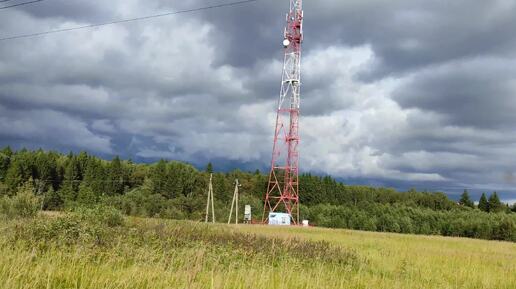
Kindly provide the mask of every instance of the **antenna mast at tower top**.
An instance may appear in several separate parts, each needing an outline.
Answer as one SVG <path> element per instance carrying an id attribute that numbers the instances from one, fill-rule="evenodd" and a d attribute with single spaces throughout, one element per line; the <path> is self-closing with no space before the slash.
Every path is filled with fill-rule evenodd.
<path id="1" fill-rule="evenodd" d="M 299 157 L 298 146 L 300 140 L 298 131 L 299 127 L 300 97 L 301 45 L 303 41 L 303 19 L 302 0 L 290 0 L 290 10 L 286 17 L 286 24 L 283 43 L 285 51 L 281 86 L 277 110 L 277 114 L 272 153 L 271 166 L 265 199 L 263 221 L 267 223 L 270 212 L 284 212 L 289 214 L 293 224 L 299 224 L 299 176 L 298 161 Z"/>

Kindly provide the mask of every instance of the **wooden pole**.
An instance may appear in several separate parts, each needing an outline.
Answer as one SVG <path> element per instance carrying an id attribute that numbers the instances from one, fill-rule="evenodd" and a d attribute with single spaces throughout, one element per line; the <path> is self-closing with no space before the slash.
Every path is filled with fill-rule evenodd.
<path id="1" fill-rule="evenodd" d="M 212 215 L 212 223 L 213 223 L 217 222 L 215 220 L 214 203 L 214 195 L 212 181 L 212 174 L 210 174 L 210 178 L 209 189 L 211 192 L 211 199 Z"/>
<path id="2" fill-rule="evenodd" d="M 238 190 L 239 184 L 238 179 L 236 179 L 235 190 L 235 197 L 236 201 L 235 204 L 236 208 L 235 213 L 235 224 L 238 224 L 238 216 L 239 198 L 239 194 Z"/>
<path id="3" fill-rule="evenodd" d="M 210 200 L 210 191 L 208 186 L 207 199 L 206 208 L 205 219 L 205 223 L 209 222 L 208 221 L 209 210 Z M 210 176 L 210 181 L 211 179 L 211 174 Z"/>
<path id="4" fill-rule="evenodd" d="M 232 199 L 230 213 L 228 219 L 228 224 L 230 224 L 231 220 L 231 218 L 233 210 L 235 199 L 235 194 L 233 194 L 233 198 Z"/>
<path id="5" fill-rule="evenodd" d="M 239 186 L 238 179 L 236 179 L 235 186 L 235 188 L 232 200 L 231 205 L 230 213 L 228 219 L 228 224 L 230 224 L 233 211 L 233 207 L 236 206 L 235 213 L 235 224 L 238 224 L 238 188 Z"/>
<path id="6" fill-rule="evenodd" d="M 210 179 L 208 188 L 207 203 L 206 208 L 205 223 L 208 223 L 209 214 L 210 202 L 211 201 L 212 221 L 212 223 L 215 223 L 214 203 L 213 189 L 212 182 L 212 174 L 210 174 Z"/>

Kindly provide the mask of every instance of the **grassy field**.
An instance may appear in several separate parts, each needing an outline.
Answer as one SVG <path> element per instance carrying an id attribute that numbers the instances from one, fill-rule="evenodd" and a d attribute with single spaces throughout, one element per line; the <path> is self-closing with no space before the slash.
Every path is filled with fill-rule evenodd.
<path id="1" fill-rule="evenodd" d="M 416 236 L 313 228 L 285 228 L 249 225 L 230 226 L 150 219 L 129 218 L 122 221 L 116 218 L 100 218 L 94 213 L 83 215 L 47 216 L 34 219 L 0 221 L 0 289 L 29 288 L 254 288 L 258 289 L 286 288 L 441 288 L 516 288 L 516 244 L 512 243 L 453 238 Z"/>

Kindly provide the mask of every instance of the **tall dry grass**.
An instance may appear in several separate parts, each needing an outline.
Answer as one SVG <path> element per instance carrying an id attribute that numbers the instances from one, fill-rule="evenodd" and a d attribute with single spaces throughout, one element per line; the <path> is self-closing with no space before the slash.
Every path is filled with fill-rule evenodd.
<path id="1" fill-rule="evenodd" d="M 27 220 L 0 222 L 0 288 L 10 289 L 19 288 L 121 288 L 254 288 L 258 289 L 289 288 L 516 288 L 516 245 L 512 243 L 483 241 L 455 238 L 430 237 L 310 228 L 284 228 L 260 226 L 243 226 L 207 225 L 195 223 L 133 218 L 109 225 L 110 218 L 96 218 L 94 213 Z"/>

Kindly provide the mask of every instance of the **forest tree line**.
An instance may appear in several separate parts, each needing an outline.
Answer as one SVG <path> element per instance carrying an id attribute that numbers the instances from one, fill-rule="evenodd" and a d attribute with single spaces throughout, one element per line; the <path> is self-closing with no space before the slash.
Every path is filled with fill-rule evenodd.
<path id="1" fill-rule="evenodd" d="M 240 206 L 251 205 L 254 219 L 261 220 L 263 209 L 262 199 L 267 185 L 267 176 L 258 172 L 244 172 L 237 170 L 228 173 L 214 172 L 212 164 L 208 164 L 204 170 L 198 170 L 193 166 L 182 162 L 161 160 L 152 164 L 140 164 L 117 157 L 110 161 L 100 159 L 85 152 L 64 154 L 42 150 L 32 151 L 24 149 L 15 152 L 8 147 L 0 149 L 0 198 L 13 198 L 20 190 L 29 191 L 42 200 L 41 207 L 45 210 L 65 210 L 80 206 L 103 204 L 114 206 L 129 215 L 180 219 L 203 220 L 209 176 L 213 172 L 216 219 L 222 222 L 228 218 L 235 178 L 240 182 Z M 376 231 L 453 236 L 516 241 L 516 204 L 511 207 L 501 202 L 496 192 L 489 195 L 483 194 L 476 206 L 465 190 L 459 202 L 452 201 L 443 193 L 418 192 L 414 190 L 399 192 L 393 189 L 346 185 L 329 176 L 322 177 L 304 173 L 300 178 L 301 216 L 320 226 Z"/>

